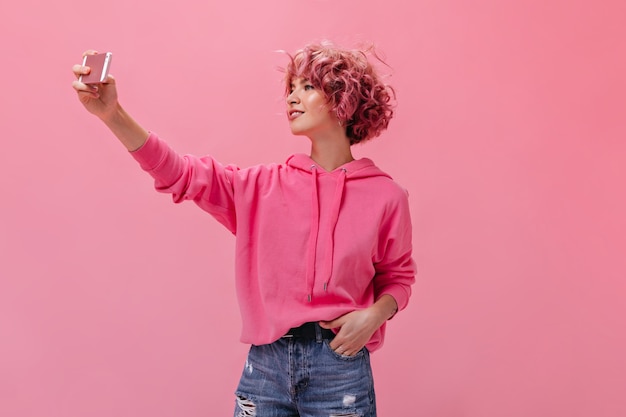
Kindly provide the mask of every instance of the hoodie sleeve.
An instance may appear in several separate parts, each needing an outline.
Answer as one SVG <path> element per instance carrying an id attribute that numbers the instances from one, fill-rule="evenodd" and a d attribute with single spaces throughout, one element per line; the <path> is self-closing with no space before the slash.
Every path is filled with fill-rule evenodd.
<path id="1" fill-rule="evenodd" d="M 376 300 L 387 293 L 396 299 L 399 311 L 406 308 L 411 292 L 411 285 L 415 283 L 416 266 L 412 256 L 412 228 L 408 203 L 408 196 L 405 191 L 402 197 L 392 209 L 381 226 L 377 258 L 375 264 L 376 274 L 374 278 L 374 287 Z"/>
<path id="2" fill-rule="evenodd" d="M 231 232 L 235 234 L 236 226 L 236 220 L 234 202 L 234 195 L 232 183 L 234 172 L 239 169 L 231 166 L 225 167 L 209 156 L 199 157 L 191 155 L 180 156 L 167 143 L 151 133 L 143 147 L 130 153 L 141 167 L 154 178 L 156 191 L 172 194 L 173 202 L 179 203 L 185 200 L 192 200 L 200 207 L 212 215 Z"/>

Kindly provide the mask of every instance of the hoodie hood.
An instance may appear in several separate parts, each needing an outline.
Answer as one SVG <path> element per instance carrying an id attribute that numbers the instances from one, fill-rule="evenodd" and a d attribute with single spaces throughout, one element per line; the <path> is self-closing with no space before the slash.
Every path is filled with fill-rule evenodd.
<path id="1" fill-rule="evenodd" d="M 338 220 L 345 189 L 347 182 L 361 179 L 381 176 L 391 178 L 388 174 L 376 167 L 372 160 L 365 158 L 352 161 L 341 166 L 332 171 L 327 171 L 316 163 L 312 158 L 303 154 L 296 154 L 289 157 L 286 162 L 287 165 L 311 176 L 311 209 L 310 232 L 306 257 L 306 271 L 307 301 L 311 302 L 316 279 L 324 279 L 323 289 L 327 290 L 332 275 L 334 251 L 334 231 Z M 316 271 L 318 240 L 320 232 L 320 210 L 329 210 L 330 226 L 329 234 L 330 240 L 326 246 L 326 251 L 324 255 L 324 267 L 322 271 Z M 335 188 L 330 205 L 321 209 L 320 202 L 319 179 L 320 175 L 329 176 L 335 181 Z"/>
<path id="2" fill-rule="evenodd" d="M 391 176 L 378 168 L 373 161 L 368 158 L 357 159 L 343 165 L 330 172 L 326 171 L 318 165 L 315 161 L 305 154 L 294 154 L 287 159 L 286 164 L 291 167 L 306 172 L 311 172 L 312 166 L 315 166 L 320 173 L 326 173 L 332 175 L 340 171 L 345 173 L 346 178 L 352 179 L 373 177 L 380 176 L 386 177 L 391 179 Z"/>

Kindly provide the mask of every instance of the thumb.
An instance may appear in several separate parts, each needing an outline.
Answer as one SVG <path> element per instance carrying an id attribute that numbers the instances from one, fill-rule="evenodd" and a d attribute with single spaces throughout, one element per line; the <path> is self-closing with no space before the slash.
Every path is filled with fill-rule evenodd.
<path id="1" fill-rule="evenodd" d="M 105 84 L 115 84 L 115 77 L 111 74 L 107 74 L 107 76 L 105 80 L 102 82 Z"/>
<path id="2" fill-rule="evenodd" d="M 341 318 L 339 318 L 329 321 L 319 321 L 319 324 L 321 328 L 327 329 L 340 328 L 343 324 Z"/>

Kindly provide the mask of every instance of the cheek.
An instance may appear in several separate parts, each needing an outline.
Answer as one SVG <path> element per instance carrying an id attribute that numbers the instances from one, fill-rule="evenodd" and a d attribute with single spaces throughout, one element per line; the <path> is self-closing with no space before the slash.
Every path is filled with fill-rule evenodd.
<path id="1" fill-rule="evenodd" d="M 318 91 L 313 89 L 307 97 L 308 101 L 312 104 L 314 104 L 318 106 L 322 106 L 327 104 L 327 100 L 326 100 L 325 96 Z"/>
<path id="2" fill-rule="evenodd" d="M 329 114 L 330 112 L 330 107 L 328 103 L 327 103 L 325 99 L 317 98 L 316 98 L 314 102 L 311 103 L 311 107 L 310 108 L 320 114 Z"/>

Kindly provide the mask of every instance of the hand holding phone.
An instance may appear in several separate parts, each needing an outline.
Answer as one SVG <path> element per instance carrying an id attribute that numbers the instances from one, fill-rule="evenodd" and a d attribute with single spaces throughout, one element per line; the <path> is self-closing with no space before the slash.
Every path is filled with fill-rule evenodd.
<path id="1" fill-rule="evenodd" d="M 112 52 L 105 52 L 107 53 L 100 54 L 84 55 L 83 61 L 82 65 L 90 67 L 90 74 L 84 74 L 79 77 L 79 81 L 85 84 L 97 84 L 106 81 L 112 59 Z"/>

